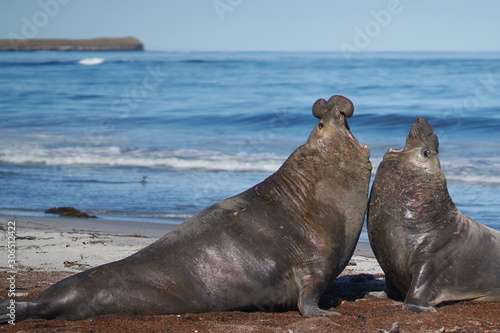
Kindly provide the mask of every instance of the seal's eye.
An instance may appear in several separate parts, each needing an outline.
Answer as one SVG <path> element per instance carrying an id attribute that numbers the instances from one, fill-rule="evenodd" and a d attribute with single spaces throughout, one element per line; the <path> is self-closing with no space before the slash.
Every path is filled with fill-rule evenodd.
<path id="1" fill-rule="evenodd" d="M 324 126 L 324 124 L 323 123 L 319 123 L 318 126 L 319 129 L 321 130 Z"/>
<path id="2" fill-rule="evenodd" d="M 423 152 L 424 157 L 429 158 L 430 154 L 431 156 L 431 151 L 427 149 L 426 148 Z"/>

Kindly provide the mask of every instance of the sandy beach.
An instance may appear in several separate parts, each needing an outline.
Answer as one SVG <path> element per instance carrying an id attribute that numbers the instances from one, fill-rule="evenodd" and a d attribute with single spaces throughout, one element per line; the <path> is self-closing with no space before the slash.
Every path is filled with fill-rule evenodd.
<path id="1" fill-rule="evenodd" d="M 500 332 L 500 304 L 461 302 L 440 307 L 436 313 L 415 314 L 403 311 L 400 303 L 389 300 L 381 300 L 364 294 L 383 288 L 383 272 L 375 259 L 368 243 L 360 242 L 351 261 L 343 273 L 325 292 L 330 300 L 326 307 L 332 307 L 342 315 L 325 318 L 302 318 L 297 311 L 275 313 L 259 312 L 225 312 L 219 313 L 154 316 L 150 315 L 103 317 L 72 322 L 56 320 L 33 320 L 0 326 L 0 331 L 17 331 L 22 330 L 31 332 L 60 331 L 86 331 L 111 332 L 129 329 L 140 332 L 308 332 L 330 331 L 355 332 L 412 331 L 443 332 Z M 176 224 L 119 221 L 98 219 L 85 219 L 50 217 L 26 217 L 0 216 L 0 250 L 5 260 L 0 261 L 2 276 L 0 298 L 7 298 L 7 272 L 11 271 L 7 263 L 8 226 L 15 222 L 16 272 L 16 296 L 23 299 L 31 299 L 60 279 L 95 266 L 124 258 L 150 244 L 174 228 Z"/>
<path id="2" fill-rule="evenodd" d="M 151 243 L 162 235 L 173 229 L 176 225 L 153 223 L 138 223 L 97 219 L 88 219 L 49 217 L 0 217 L 0 225 L 7 226 L 8 221 L 15 221 L 16 231 L 16 261 L 20 266 L 42 271 L 65 270 L 76 272 L 82 270 L 126 257 Z M 74 263 L 73 265 L 63 264 L 66 262 Z"/>

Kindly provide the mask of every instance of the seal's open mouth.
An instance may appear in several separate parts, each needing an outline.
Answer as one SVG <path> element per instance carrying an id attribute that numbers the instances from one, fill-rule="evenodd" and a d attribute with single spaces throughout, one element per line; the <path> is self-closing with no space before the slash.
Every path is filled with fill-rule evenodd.
<path id="1" fill-rule="evenodd" d="M 391 149 L 386 152 L 388 153 L 397 154 L 402 152 L 406 150 L 410 150 L 415 147 L 425 146 L 438 152 L 439 144 L 437 136 L 434 132 L 432 127 L 427 120 L 419 116 L 414 123 L 407 137 L 405 147 L 402 149 Z"/>
<path id="2" fill-rule="evenodd" d="M 369 154 L 369 150 L 367 146 L 360 143 L 353 135 L 347 122 L 347 118 L 350 118 L 354 112 L 354 106 L 350 100 L 340 95 L 334 95 L 327 101 L 321 98 L 315 102 L 312 108 L 313 115 L 317 118 L 324 120 L 327 116 L 335 126 L 344 127 L 345 131 L 346 139 L 355 143 L 363 151 Z"/>
<path id="3" fill-rule="evenodd" d="M 439 147 L 439 141 L 432 127 L 427 120 L 421 117 L 418 117 L 412 127 L 408 135 L 406 143 L 405 148 L 410 148 L 413 146 L 424 143 L 428 148 L 433 150 L 438 151 Z"/>
<path id="4" fill-rule="evenodd" d="M 346 132 L 348 138 L 349 138 L 356 143 L 363 149 L 368 150 L 368 149 L 367 145 L 364 145 L 359 142 L 354 136 L 351 131 L 347 121 L 347 118 L 344 114 L 344 125 Z"/>

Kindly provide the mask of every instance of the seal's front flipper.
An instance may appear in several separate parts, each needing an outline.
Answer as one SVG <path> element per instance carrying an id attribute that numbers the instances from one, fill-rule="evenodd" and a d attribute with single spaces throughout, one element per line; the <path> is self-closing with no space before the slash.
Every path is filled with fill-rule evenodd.
<path id="1" fill-rule="evenodd" d="M 323 316 L 340 315 L 340 313 L 332 311 L 325 310 L 320 308 L 318 304 L 319 300 L 319 296 L 317 297 L 306 297 L 308 296 L 299 298 L 299 305 L 298 303 L 299 310 L 302 316 Z M 328 307 L 334 304 L 339 304 L 338 302 L 334 302 L 334 300 L 328 300 L 328 302 L 325 302 L 325 298 L 321 303 L 328 303 Z M 322 306 L 324 305 L 326 304 L 322 304 Z"/>
<path id="2" fill-rule="evenodd" d="M 321 297 L 321 301 L 319 296 L 310 295 L 310 297 L 301 294 L 298 305 L 301 315 L 306 316 L 323 316 L 340 315 L 340 313 L 332 311 L 325 310 L 336 306 L 341 303 L 341 299 L 337 298 L 325 297 Z M 321 308 L 319 307 L 321 303 Z"/>
<path id="3" fill-rule="evenodd" d="M 410 304 L 405 303 L 403 306 L 403 309 L 407 311 L 414 312 L 418 312 L 416 313 L 423 312 L 437 312 L 435 308 L 430 306 L 429 307 Z"/>
<path id="4" fill-rule="evenodd" d="M 295 271 L 299 293 L 298 306 L 301 315 L 306 316 L 321 316 L 340 315 L 337 312 L 320 309 L 318 304 L 321 296 L 326 288 L 327 283 L 325 283 L 321 276 L 317 274 L 307 273 L 308 270 Z M 320 270 L 316 271 L 320 273 Z"/>
<path id="5" fill-rule="evenodd" d="M 435 279 L 433 278 L 436 274 L 433 267 L 432 262 L 427 262 L 420 266 L 417 264 L 413 272 L 413 278 L 404 302 L 403 309 L 408 311 L 417 312 L 429 311 L 436 312 L 436 311 L 433 305 L 440 302 L 435 302 L 434 291 L 435 287 L 433 287 Z"/>
<path id="6" fill-rule="evenodd" d="M 312 304 L 308 304 L 310 305 L 305 305 L 299 306 L 299 310 L 302 316 L 323 316 L 340 315 L 340 313 L 332 311 L 323 310 L 319 308 L 317 304 L 316 305 Z"/>

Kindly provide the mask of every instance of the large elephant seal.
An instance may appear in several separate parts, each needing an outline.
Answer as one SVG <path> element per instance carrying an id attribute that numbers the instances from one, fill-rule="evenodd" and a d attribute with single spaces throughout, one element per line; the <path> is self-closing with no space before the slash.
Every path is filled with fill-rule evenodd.
<path id="1" fill-rule="evenodd" d="M 385 273 L 386 280 L 385 293 L 392 298 L 397 298 L 400 293 L 404 298 L 404 309 L 415 312 L 426 311 L 435 311 L 434 306 L 447 301 L 470 300 L 500 302 L 500 232 L 487 227 L 464 215 L 456 208 L 448 192 L 445 176 L 441 170 L 438 153 L 438 139 L 428 121 L 419 117 L 415 122 L 407 138 L 405 147 L 401 150 L 389 150 L 385 155 L 377 171 L 370 197 L 368 217 L 368 232 L 371 245 L 377 259 Z"/>
<path id="2" fill-rule="evenodd" d="M 352 136 L 346 121 L 353 113 L 352 102 L 341 96 L 334 96 L 327 102 L 321 98 L 313 105 L 313 115 L 319 119 L 307 142 L 296 150 L 275 173 L 259 184 L 240 194 L 215 204 L 189 219 L 154 243 L 125 259 L 93 268 L 65 279 L 52 286 L 31 302 L 16 302 L 16 320 L 30 317 L 55 318 L 74 320 L 100 315 L 137 314 L 179 314 L 278 306 L 299 309 L 302 315 L 310 316 L 336 314 L 318 308 L 318 300 L 325 289 L 346 266 L 353 252 L 361 230 L 367 204 L 371 167 L 368 148 L 364 147 Z"/>

